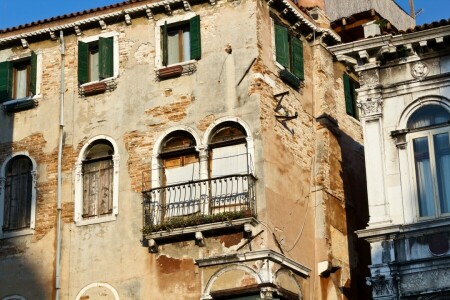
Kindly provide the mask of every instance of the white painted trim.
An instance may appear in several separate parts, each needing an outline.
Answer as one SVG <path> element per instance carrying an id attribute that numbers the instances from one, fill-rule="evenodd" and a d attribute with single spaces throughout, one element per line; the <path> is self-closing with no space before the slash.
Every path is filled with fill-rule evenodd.
<path id="1" fill-rule="evenodd" d="M 75 188 L 74 205 L 75 212 L 74 213 L 74 223 L 78 226 L 88 225 L 112 221 L 116 220 L 116 218 L 119 212 L 119 205 L 118 201 L 119 197 L 119 175 L 120 157 L 118 153 L 118 147 L 113 138 L 105 135 L 100 135 L 92 138 L 86 143 L 84 145 L 80 151 L 76 162 L 74 171 L 75 175 L 74 178 L 75 182 L 74 184 Z M 94 141 L 105 140 L 111 143 L 114 150 L 114 154 L 112 158 L 113 162 L 113 210 L 112 215 L 92 218 L 84 220 L 82 217 L 83 207 L 83 180 L 82 167 L 87 149 Z"/>
<path id="2" fill-rule="evenodd" d="M 155 65 L 157 69 L 165 67 L 162 65 L 161 32 L 161 28 L 167 20 L 167 24 L 171 24 L 181 22 L 187 21 L 196 16 L 195 12 L 187 12 L 187 13 L 180 15 L 161 19 L 156 22 L 155 27 Z M 168 66 L 177 65 L 182 65 L 188 63 L 192 63 L 196 60 L 189 60 L 191 61 L 186 61 L 174 64 Z"/>
<path id="3" fill-rule="evenodd" d="M 119 66 L 120 60 L 119 62 L 120 57 L 119 52 L 119 43 L 118 39 L 119 37 L 119 33 L 117 32 L 105 32 L 100 34 L 83 38 L 78 39 L 78 41 L 85 43 L 89 43 L 93 42 L 98 41 L 100 37 L 103 38 L 107 38 L 112 37 L 113 39 L 113 77 L 111 77 L 100 80 L 101 82 L 110 80 L 119 76 Z M 92 81 L 86 83 L 80 86 L 89 85 L 99 81 Z M 78 58 L 78 50 L 77 52 L 77 60 Z"/>
<path id="4" fill-rule="evenodd" d="M 97 283 L 93 283 L 86 286 L 78 293 L 75 299 L 76 300 L 80 300 L 81 297 L 85 292 L 91 288 L 98 287 L 104 287 L 108 289 L 113 293 L 115 300 L 120 300 L 118 292 L 112 286 L 107 283 L 99 282 L 95 282 Z"/>
<path id="5" fill-rule="evenodd" d="M 37 164 L 27 151 L 20 151 L 8 156 L 4 161 L 0 169 L 0 239 L 4 238 L 8 238 L 32 234 L 34 233 L 36 218 L 36 193 L 37 171 Z M 4 212 L 4 207 L 5 183 L 6 179 L 5 177 L 6 167 L 10 160 L 17 156 L 25 156 L 31 160 L 32 164 L 32 169 L 31 173 L 32 177 L 31 205 L 30 220 L 30 228 L 3 233 L 2 228 L 3 224 Z"/>

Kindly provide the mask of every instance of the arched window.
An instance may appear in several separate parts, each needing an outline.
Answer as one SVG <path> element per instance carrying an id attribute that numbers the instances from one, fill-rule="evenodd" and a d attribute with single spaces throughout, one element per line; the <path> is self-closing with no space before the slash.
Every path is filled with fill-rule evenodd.
<path id="1" fill-rule="evenodd" d="M 83 165 L 83 218 L 89 218 L 112 214 L 113 208 L 113 162 L 112 157 L 114 153 L 114 150 L 111 144 L 107 141 L 100 140 L 92 144 L 88 147 Z"/>
<path id="2" fill-rule="evenodd" d="M 190 133 L 183 131 L 174 131 L 165 138 L 162 143 L 159 155 L 162 164 L 161 175 L 161 186 L 165 187 L 161 201 L 164 208 L 164 217 L 169 217 L 190 214 L 198 210 L 198 203 L 195 201 L 198 200 L 200 191 L 195 189 L 196 185 L 191 183 L 200 179 L 199 157 L 196 148 L 196 143 L 194 138 Z"/>
<path id="3" fill-rule="evenodd" d="M 114 141 L 110 138 L 105 136 L 102 136 L 91 139 L 89 143 L 85 145 L 81 151 L 76 165 L 75 200 L 75 221 L 77 225 L 83 225 L 113 220 L 118 213 L 118 178 L 119 158 Z"/>
<path id="4" fill-rule="evenodd" d="M 249 167 L 247 145 L 246 141 L 247 135 L 244 128 L 237 123 L 231 122 L 224 122 L 217 127 L 213 132 L 210 138 L 209 145 L 210 153 L 209 157 L 210 161 L 210 177 L 212 178 L 225 176 L 235 174 L 249 174 Z"/>
<path id="5" fill-rule="evenodd" d="M 36 193 L 35 187 L 36 165 L 26 154 L 16 154 L 6 160 L 1 169 L 0 174 L 0 237 L 9 237 L 31 233 L 30 229 L 34 229 L 35 217 Z"/>
<path id="6" fill-rule="evenodd" d="M 412 114 L 408 120 L 407 125 L 410 131 L 409 138 L 412 142 L 411 151 L 414 163 L 416 190 L 418 201 L 418 207 L 419 217 L 437 217 L 450 213 L 450 147 L 449 136 L 450 130 L 449 126 L 450 118 L 450 113 L 442 106 L 433 104 L 424 106 L 418 109 Z"/>
<path id="7" fill-rule="evenodd" d="M 32 163 L 28 157 L 20 155 L 15 157 L 8 162 L 6 169 L 5 196 L 4 203 L 3 232 L 25 229 L 30 227 L 31 213 L 32 187 Z"/>

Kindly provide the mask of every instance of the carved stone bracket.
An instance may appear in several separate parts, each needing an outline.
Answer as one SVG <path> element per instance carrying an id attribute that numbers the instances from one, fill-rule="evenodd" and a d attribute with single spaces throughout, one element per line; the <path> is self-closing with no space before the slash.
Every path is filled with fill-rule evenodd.
<path id="1" fill-rule="evenodd" d="M 378 69 L 371 69 L 369 70 L 360 72 L 360 76 L 359 81 L 360 79 L 361 88 L 366 89 L 372 89 L 378 87 L 380 83 L 379 82 L 379 74 Z"/>
<path id="2" fill-rule="evenodd" d="M 383 113 L 382 112 L 382 105 L 383 101 L 381 97 L 376 97 L 378 98 L 368 98 L 364 101 L 358 101 L 357 106 L 360 110 L 360 116 L 362 117 L 366 117 L 375 115 Z"/>
<path id="3" fill-rule="evenodd" d="M 367 277 L 366 280 L 366 284 L 371 287 L 372 287 L 372 295 L 374 299 L 381 297 L 390 296 L 396 296 L 397 294 L 397 283 L 398 279 L 395 277 L 386 277 L 383 275 L 378 275 L 374 277 Z"/>

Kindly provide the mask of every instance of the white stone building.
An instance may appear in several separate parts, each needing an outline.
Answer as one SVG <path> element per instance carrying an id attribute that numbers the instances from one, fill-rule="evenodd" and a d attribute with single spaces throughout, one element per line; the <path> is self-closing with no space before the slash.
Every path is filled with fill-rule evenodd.
<path id="1" fill-rule="evenodd" d="M 359 237 L 369 242 L 371 247 L 371 275 L 367 280 L 372 287 L 373 299 L 449 299 L 450 295 L 450 78 L 450 21 L 443 20 L 396 34 L 386 34 L 329 48 L 340 61 L 359 74 L 358 105 L 363 128 L 366 164 L 370 222 L 365 229 L 357 232 Z"/>

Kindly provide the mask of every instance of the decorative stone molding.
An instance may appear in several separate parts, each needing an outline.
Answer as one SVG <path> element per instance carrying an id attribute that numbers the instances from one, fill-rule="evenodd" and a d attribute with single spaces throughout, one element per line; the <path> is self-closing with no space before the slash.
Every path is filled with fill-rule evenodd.
<path id="1" fill-rule="evenodd" d="M 397 278 L 395 277 L 386 277 L 383 275 L 378 275 L 374 277 L 367 277 L 366 280 L 366 284 L 371 287 L 372 287 L 372 295 L 374 299 L 389 296 L 395 297 L 397 294 Z"/>
<path id="2" fill-rule="evenodd" d="M 435 290 L 446 287 L 448 288 L 448 279 L 450 276 L 450 269 L 439 269 L 437 270 L 425 271 L 421 271 L 416 273 L 403 275 L 401 279 L 401 287 L 402 293 L 409 292 L 407 293 L 415 292 L 419 292 L 425 290 L 429 290 L 432 286 Z"/>
<path id="3" fill-rule="evenodd" d="M 422 79 L 426 77 L 427 76 L 429 72 L 429 68 L 428 65 L 421 61 L 417 61 L 419 62 L 414 63 L 411 69 L 411 74 L 414 78 L 418 79 Z"/>
<path id="4" fill-rule="evenodd" d="M 360 115 L 361 117 L 365 117 L 380 114 L 382 113 L 382 105 L 383 101 L 381 97 L 376 97 L 378 98 L 368 98 L 364 101 L 358 101 L 357 106 L 360 110 Z"/>
<path id="5" fill-rule="evenodd" d="M 369 70 L 360 72 L 360 83 L 362 88 L 366 88 L 371 89 L 376 87 L 379 86 L 379 73 L 378 69 L 373 69 Z"/>

